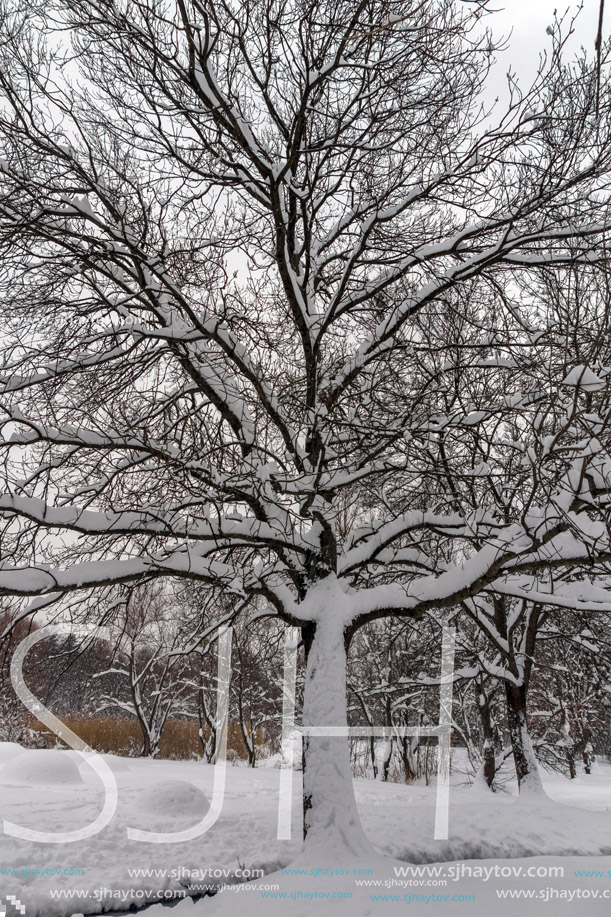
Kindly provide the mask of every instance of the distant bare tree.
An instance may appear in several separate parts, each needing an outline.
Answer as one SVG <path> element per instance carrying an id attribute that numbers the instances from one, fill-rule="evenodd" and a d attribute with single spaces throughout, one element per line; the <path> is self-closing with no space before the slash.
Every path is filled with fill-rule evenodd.
<path id="1" fill-rule="evenodd" d="M 122 683 L 115 676 L 113 693 L 101 695 L 101 709 L 113 708 L 135 716 L 142 732 L 141 756 L 157 757 L 164 727 L 171 713 L 178 713 L 180 703 L 184 701 L 188 688 L 182 676 L 185 665 L 183 655 L 173 653 L 180 641 L 180 631 L 177 625 L 177 613 L 171 602 L 171 596 L 156 584 L 127 588 L 121 613 L 116 614 L 115 655 L 112 667 L 98 673 L 96 677 L 101 679 L 109 675 L 118 676 Z"/>
<path id="2" fill-rule="evenodd" d="M 248 766 L 255 767 L 257 756 L 257 739 L 263 739 L 263 730 L 277 733 L 282 709 L 282 632 L 268 622 L 252 624 L 246 620 L 239 624 L 234 633 L 234 664 L 231 684 L 234 715 L 238 723 L 247 753 Z"/>

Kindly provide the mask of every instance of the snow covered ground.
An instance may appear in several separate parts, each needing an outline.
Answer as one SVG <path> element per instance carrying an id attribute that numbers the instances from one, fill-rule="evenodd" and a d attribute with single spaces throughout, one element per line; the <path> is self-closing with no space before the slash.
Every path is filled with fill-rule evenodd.
<path id="1" fill-rule="evenodd" d="M 104 756 L 115 774 L 119 790 L 119 804 L 112 822 L 97 835 L 74 843 L 42 844 L 0 834 L 0 898 L 15 895 L 26 907 L 26 917 L 49 917 L 125 910 L 145 902 L 180 901 L 172 912 L 158 903 L 147 911 L 147 917 L 224 917 L 247 911 L 250 917 L 258 915 L 395 914 L 521 914 L 609 915 L 611 904 L 611 767 L 599 766 L 595 774 L 572 781 L 549 775 L 544 779 L 549 797 L 536 802 L 459 785 L 452 788 L 448 841 L 434 841 L 434 789 L 356 780 L 357 800 L 366 832 L 386 859 L 371 863 L 340 863 L 321 856 L 321 863 L 298 861 L 300 818 L 295 804 L 292 842 L 276 840 L 279 770 L 271 768 L 228 767 L 224 807 L 218 820 L 206 835 L 182 844 L 153 844 L 127 839 L 127 827 L 168 832 L 184 829 L 201 820 L 212 794 L 214 768 L 197 762 L 155 761 Z M 18 747 L 0 744 L 0 812 L 3 818 L 24 827 L 64 831 L 83 827 L 94 819 L 102 807 L 103 793 L 98 776 L 75 752 L 20 751 Z M 181 901 L 180 894 L 226 884 L 232 886 L 211 897 Z M 234 890 L 254 868 L 265 871 L 264 877 Z M 512 890 L 539 896 L 519 899 L 498 895 Z M 604 872 L 604 876 L 575 876 L 577 870 Z M 289 864 L 303 873 L 282 874 L 281 869 Z M 295 800 L 299 799 L 300 774 L 295 773 Z M 420 865 L 402 876 L 406 864 Z M 470 894 L 475 900 L 457 900 Z"/>

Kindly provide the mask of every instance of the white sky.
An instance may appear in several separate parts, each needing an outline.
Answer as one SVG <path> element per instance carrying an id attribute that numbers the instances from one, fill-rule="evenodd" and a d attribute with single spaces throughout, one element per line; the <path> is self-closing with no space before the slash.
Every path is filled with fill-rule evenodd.
<path id="1" fill-rule="evenodd" d="M 490 5 L 499 12 L 486 18 L 486 23 L 492 30 L 495 37 L 512 33 L 507 50 L 497 55 L 498 61 L 491 79 L 498 94 L 503 94 L 505 86 L 505 75 L 510 66 L 521 77 L 520 82 L 524 89 L 535 74 L 540 52 L 550 47 L 550 39 L 546 32 L 546 27 L 553 22 L 555 9 L 560 17 L 568 9 L 569 15 L 577 11 L 579 4 L 565 0 L 498 0 Z M 589 55 L 594 55 L 594 45 L 598 28 L 599 0 L 583 0 L 583 7 L 575 25 L 575 32 L 570 41 L 570 49 L 577 52 L 581 46 L 586 48 Z M 603 28 L 603 36 L 608 37 L 611 31 L 611 2 L 607 0 Z"/>

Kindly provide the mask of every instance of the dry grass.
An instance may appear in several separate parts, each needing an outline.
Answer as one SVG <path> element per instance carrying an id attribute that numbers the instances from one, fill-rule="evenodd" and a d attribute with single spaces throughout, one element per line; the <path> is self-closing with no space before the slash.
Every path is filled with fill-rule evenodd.
<path id="1" fill-rule="evenodd" d="M 126 756 L 136 756 L 140 754 L 142 742 L 141 733 L 136 718 L 96 715 L 98 716 L 63 716 L 62 721 L 95 751 Z M 185 760 L 202 757 L 202 751 L 198 736 L 198 722 L 191 720 L 172 719 L 167 722 L 162 735 L 158 757 L 165 759 Z M 247 755 L 238 723 L 230 722 L 228 736 L 228 758 L 246 759 Z M 55 735 L 38 722 L 26 724 L 35 729 L 44 739 L 47 747 L 53 747 L 58 740 Z M 264 757 L 265 751 L 262 742 L 258 741 L 258 754 Z M 263 740 L 263 735 L 257 738 Z"/>

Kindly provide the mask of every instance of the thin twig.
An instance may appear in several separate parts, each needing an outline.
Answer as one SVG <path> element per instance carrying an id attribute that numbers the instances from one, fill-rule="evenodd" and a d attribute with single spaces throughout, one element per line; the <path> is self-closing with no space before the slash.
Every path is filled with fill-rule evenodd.
<path id="1" fill-rule="evenodd" d="M 600 0 L 598 30 L 595 45 L 597 60 L 597 75 L 596 98 L 596 116 L 598 119 L 599 113 L 600 94 L 601 82 L 601 62 L 602 40 L 602 35 L 604 12 L 604 6 L 605 0 Z"/>

